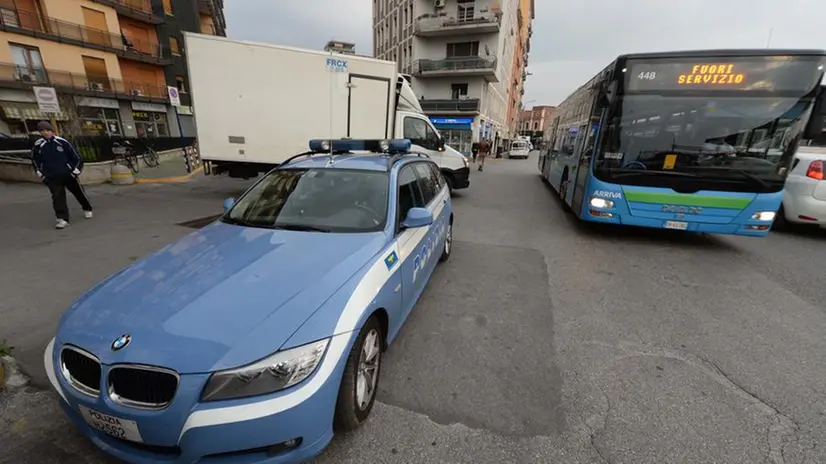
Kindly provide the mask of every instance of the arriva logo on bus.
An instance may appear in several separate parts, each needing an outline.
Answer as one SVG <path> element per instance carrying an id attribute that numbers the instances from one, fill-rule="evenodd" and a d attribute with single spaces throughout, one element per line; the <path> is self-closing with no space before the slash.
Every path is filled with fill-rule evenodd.
<path id="1" fill-rule="evenodd" d="M 602 190 L 598 190 L 593 193 L 593 196 L 601 198 L 617 199 L 621 199 L 623 195 L 619 192 L 615 192 Z"/>

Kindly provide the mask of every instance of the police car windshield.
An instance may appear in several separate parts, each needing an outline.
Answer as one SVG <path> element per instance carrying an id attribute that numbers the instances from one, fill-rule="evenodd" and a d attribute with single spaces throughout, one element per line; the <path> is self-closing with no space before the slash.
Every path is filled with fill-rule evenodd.
<path id="1" fill-rule="evenodd" d="M 248 191 L 221 220 L 226 223 L 253 227 L 314 232 L 373 232 L 383 230 L 386 222 L 388 204 L 389 176 L 386 172 L 337 169 L 286 169 L 273 171 Z"/>

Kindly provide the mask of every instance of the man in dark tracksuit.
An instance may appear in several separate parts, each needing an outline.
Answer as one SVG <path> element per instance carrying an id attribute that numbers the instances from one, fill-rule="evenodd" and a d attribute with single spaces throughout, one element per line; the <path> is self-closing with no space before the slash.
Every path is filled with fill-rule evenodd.
<path id="1" fill-rule="evenodd" d="M 37 125 L 42 137 L 36 141 L 32 153 L 32 161 L 37 174 L 49 189 L 52 197 L 54 211 L 57 218 L 56 229 L 62 229 L 68 226 L 70 217 L 67 203 L 66 190 L 70 191 L 80 204 L 87 219 L 92 218 L 92 207 L 78 179 L 83 167 L 82 159 L 72 145 L 66 140 L 55 135 L 53 127 L 48 122 L 42 121 Z"/>

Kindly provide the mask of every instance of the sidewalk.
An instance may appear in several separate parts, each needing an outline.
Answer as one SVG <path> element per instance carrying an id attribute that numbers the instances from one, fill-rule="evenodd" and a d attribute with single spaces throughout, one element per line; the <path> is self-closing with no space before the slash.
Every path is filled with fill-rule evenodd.
<path id="1" fill-rule="evenodd" d="M 187 172 L 185 160 L 181 151 L 165 153 L 160 158 L 160 165 L 156 167 L 148 167 L 143 161 L 139 161 L 140 167 L 140 171 L 134 175 L 137 183 L 168 183 L 187 182 L 201 173 L 202 169 L 197 167 L 192 173 Z"/>

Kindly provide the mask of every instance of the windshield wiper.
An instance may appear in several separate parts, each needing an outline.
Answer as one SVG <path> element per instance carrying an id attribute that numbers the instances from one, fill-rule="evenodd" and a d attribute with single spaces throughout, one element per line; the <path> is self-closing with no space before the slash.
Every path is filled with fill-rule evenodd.
<path id="1" fill-rule="evenodd" d="M 754 183 L 759 185 L 765 188 L 769 187 L 769 184 L 759 177 L 747 171 L 738 169 L 725 169 L 720 172 L 730 172 L 738 174 L 745 178 L 749 179 Z"/>
<path id="2" fill-rule="evenodd" d="M 258 227 L 258 225 L 244 220 L 245 219 L 235 218 L 229 215 L 225 215 L 221 220 L 221 222 L 228 224 L 241 226 L 248 227 Z"/>
<path id="3" fill-rule="evenodd" d="M 277 224 L 270 227 L 276 229 L 296 231 L 306 231 L 327 233 L 331 232 L 331 229 L 327 228 L 320 227 L 308 225 L 298 224 Z"/>
<path id="4" fill-rule="evenodd" d="M 699 177 L 695 174 L 676 171 L 668 171 L 646 170 L 609 169 L 609 173 L 615 178 L 622 177 L 628 177 L 637 175 L 646 176 L 661 175 L 677 177 L 687 177 L 694 178 Z"/>

